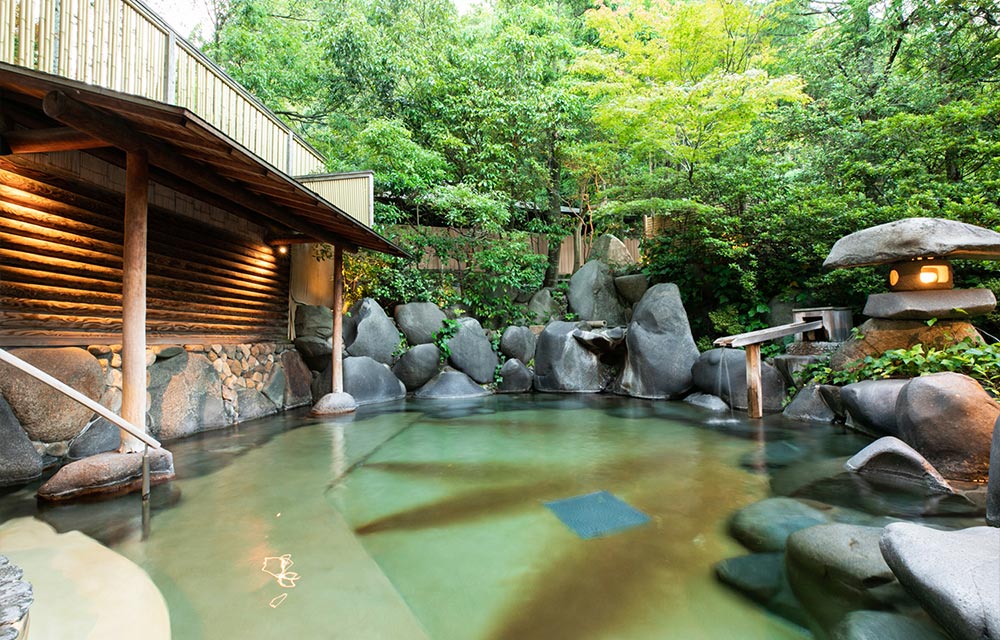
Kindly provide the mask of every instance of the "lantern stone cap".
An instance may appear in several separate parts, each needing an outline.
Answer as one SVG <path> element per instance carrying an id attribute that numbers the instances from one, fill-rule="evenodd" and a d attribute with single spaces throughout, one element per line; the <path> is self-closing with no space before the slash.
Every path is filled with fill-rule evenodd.
<path id="1" fill-rule="evenodd" d="M 876 226 L 847 235 L 835 243 L 823 266 L 827 268 L 841 268 L 888 264 L 919 258 L 931 258 L 1000 260 L 1000 233 L 978 226 L 945 219 L 917 217 L 904 219 Z"/>

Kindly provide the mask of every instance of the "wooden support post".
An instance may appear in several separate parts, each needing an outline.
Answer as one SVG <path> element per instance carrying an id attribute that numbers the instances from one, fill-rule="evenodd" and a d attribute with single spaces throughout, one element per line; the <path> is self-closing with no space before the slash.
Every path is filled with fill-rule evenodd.
<path id="1" fill-rule="evenodd" d="M 748 404 L 748 413 L 750 418 L 763 418 L 763 396 L 761 366 L 761 348 L 759 343 L 746 345 L 745 349 L 746 357 L 746 369 Z"/>
<path id="2" fill-rule="evenodd" d="M 125 193 L 122 312 L 122 416 L 126 421 L 145 429 L 146 399 L 146 280 L 147 222 L 149 173 L 147 155 L 141 151 L 131 151 L 127 153 Z M 123 431 L 120 451 L 134 452 L 141 451 L 141 442 Z"/>
<path id="3" fill-rule="evenodd" d="M 343 248 L 339 244 L 334 246 L 334 283 L 332 313 L 333 319 L 333 330 L 332 341 L 333 345 L 332 362 L 332 392 L 337 393 L 343 392 L 343 364 L 342 360 L 343 346 L 342 332 L 343 316 Z"/>

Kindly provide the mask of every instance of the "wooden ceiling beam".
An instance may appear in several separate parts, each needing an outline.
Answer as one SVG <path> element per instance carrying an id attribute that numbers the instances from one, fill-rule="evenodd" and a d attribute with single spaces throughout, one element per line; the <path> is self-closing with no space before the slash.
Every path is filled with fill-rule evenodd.
<path id="1" fill-rule="evenodd" d="M 5 144 L 0 144 L 0 149 L 7 148 L 11 154 L 21 154 L 91 149 L 110 146 L 105 142 L 97 139 L 71 127 L 53 127 L 55 128 L 11 130 L 1 134 Z"/>
<path id="2" fill-rule="evenodd" d="M 237 184 L 219 177 L 211 168 L 182 157 L 164 143 L 135 132 L 120 118 L 93 108 L 70 97 L 61 91 L 51 91 L 43 99 L 43 108 L 45 115 L 126 151 L 146 151 L 151 164 L 187 182 L 227 199 L 240 206 L 318 240 L 332 244 L 343 244 L 344 240 L 333 232 L 306 221 L 286 210 L 254 197 Z"/>

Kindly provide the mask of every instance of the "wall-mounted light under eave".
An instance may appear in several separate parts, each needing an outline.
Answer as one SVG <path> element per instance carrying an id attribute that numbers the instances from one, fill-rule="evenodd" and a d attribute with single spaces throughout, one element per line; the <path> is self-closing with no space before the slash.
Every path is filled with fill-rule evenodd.
<path id="1" fill-rule="evenodd" d="M 899 262 L 892 265 L 889 275 L 889 283 L 891 291 L 906 291 L 952 289 L 954 285 L 951 263 L 945 260 L 930 258 L 917 258 L 917 259 L 905 262 Z"/>

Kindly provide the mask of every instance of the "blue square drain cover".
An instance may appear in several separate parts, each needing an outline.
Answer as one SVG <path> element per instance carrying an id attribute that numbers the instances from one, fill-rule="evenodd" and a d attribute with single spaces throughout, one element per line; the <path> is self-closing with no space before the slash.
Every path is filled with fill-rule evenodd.
<path id="1" fill-rule="evenodd" d="M 638 510 L 606 491 L 600 491 L 565 499 L 544 503 L 566 526 L 583 539 L 589 539 L 615 533 L 647 523 L 651 519 L 648 515 Z"/>

